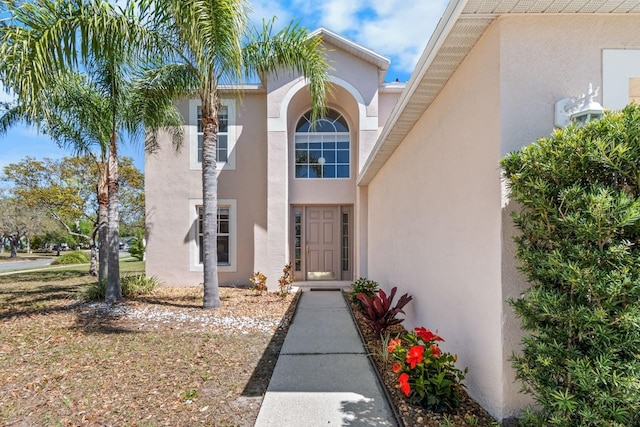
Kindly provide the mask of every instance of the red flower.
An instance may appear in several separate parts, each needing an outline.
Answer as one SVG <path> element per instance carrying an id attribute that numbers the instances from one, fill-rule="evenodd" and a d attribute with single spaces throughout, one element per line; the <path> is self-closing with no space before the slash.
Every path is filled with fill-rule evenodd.
<path id="1" fill-rule="evenodd" d="M 418 345 L 410 347 L 406 360 L 406 362 L 411 366 L 411 370 L 415 368 L 416 364 L 422 362 L 423 358 L 424 347 Z"/>
<path id="2" fill-rule="evenodd" d="M 433 334 L 430 330 L 423 327 L 416 327 L 415 330 L 417 334 L 418 337 L 422 338 L 425 342 L 436 341 L 440 341 L 444 342 L 444 341 L 441 337 L 436 334 Z"/>
<path id="3" fill-rule="evenodd" d="M 395 351 L 396 347 L 400 346 L 401 342 L 401 338 L 397 338 L 390 341 L 388 347 L 388 352 L 392 352 Z"/>
<path id="4" fill-rule="evenodd" d="M 395 373 L 397 373 L 401 371 L 401 365 L 397 363 L 394 363 L 392 367 L 392 371 Z"/>
<path id="5" fill-rule="evenodd" d="M 433 356 L 437 358 L 438 357 L 440 356 L 441 352 L 438 346 L 434 344 L 430 348 Z"/>
<path id="6" fill-rule="evenodd" d="M 399 376 L 398 380 L 400 387 L 401 391 L 407 396 L 409 396 L 411 389 L 409 383 L 408 384 L 409 377 L 407 373 L 403 373 Z"/>

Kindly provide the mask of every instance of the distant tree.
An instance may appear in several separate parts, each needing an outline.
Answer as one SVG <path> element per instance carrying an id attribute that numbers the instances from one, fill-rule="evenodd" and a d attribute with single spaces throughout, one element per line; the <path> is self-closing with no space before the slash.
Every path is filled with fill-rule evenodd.
<path id="1" fill-rule="evenodd" d="M 126 236 L 135 236 L 140 235 L 144 236 L 146 228 L 145 225 L 145 207 L 144 184 L 144 174 L 133 165 L 132 159 L 128 157 L 122 157 L 120 160 L 120 169 L 119 184 L 121 196 L 121 208 L 120 223 L 121 235 Z"/>
<path id="2" fill-rule="evenodd" d="M 0 199 L 0 236 L 10 244 L 10 257 L 13 258 L 17 257 L 17 252 L 22 241 L 27 241 L 31 236 L 48 231 L 56 227 L 43 210 L 36 206 L 30 206 L 23 204 L 21 198 L 9 198 L 5 197 Z"/>
<path id="3" fill-rule="evenodd" d="M 63 228 L 68 236 L 72 236 L 72 244 L 83 240 L 90 243 L 90 247 L 95 248 L 95 242 L 100 223 L 96 184 L 102 172 L 100 164 L 94 161 L 91 156 L 77 156 L 54 160 L 48 159 L 38 160 L 28 157 L 21 161 L 5 166 L 3 180 L 10 183 L 11 193 L 22 201 L 23 207 L 38 207 L 43 210 Z M 130 198 L 136 202 L 143 191 L 143 182 L 142 173 L 134 166 L 131 158 L 125 157 L 120 160 L 123 164 L 121 179 L 121 188 L 126 200 Z M 136 204 L 128 208 L 129 216 L 137 221 L 144 220 L 144 205 Z M 92 258 L 90 273 L 96 275 L 97 270 L 95 250 L 92 250 Z M 144 230 L 144 221 L 140 227 Z M 70 241 L 66 238 L 59 241 Z"/>

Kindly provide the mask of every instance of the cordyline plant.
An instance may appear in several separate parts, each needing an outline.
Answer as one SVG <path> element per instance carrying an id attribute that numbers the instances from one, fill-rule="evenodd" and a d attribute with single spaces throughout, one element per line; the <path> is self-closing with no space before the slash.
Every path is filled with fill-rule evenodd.
<path id="1" fill-rule="evenodd" d="M 423 327 L 417 327 L 412 331 L 390 341 L 388 345 L 387 351 L 392 354 L 395 361 L 392 367 L 393 372 L 398 374 L 398 386 L 413 404 L 419 405 L 429 410 L 442 411 L 458 407 L 461 399 L 462 382 L 468 369 L 462 371 L 454 366 L 458 356 L 442 352 L 437 342 L 445 342 L 440 336 Z"/>
<path id="2" fill-rule="evenodd" d="M 510 301 L 528 334 L 523 339 L 522 353 L 512 357 L 518 378 L 524 383 L 524 391 L 533 395 L 540 409 L 539 413 L 529 412 L 527 418 L 535 424 L 566 426 L 640 426 L 640 109 L 637 105 L 632 105 L 619 112 L 608 114 L 601 120 L 588 122 L 584 127 L 571 126 L 505 157 L 501 162 L 509 186 L 511 198 L 519 203 L 520 210 L 512 215 L 521 233 L 516 239 L 518 260 L 530 286 L 520 298 Z"/>
<path id="3" fill-rule="evenodd" d="M 378 290 L 379 286 L 377 282 L 372 280 L 360 277 L 351 285 L 352 290 L 352 294 L 351 298 L 353 303 L 358 305 L 359 309 L 363 312 L 364 308 L 361 302 L 358 298 L 358 294 L 363 293 L 372 298 Z"/>
<path id="4" fill-rule="evenodd" d="M 367 323 L 373 330 L 377 334 L 381 335 L 390 327 L 394 325 L 399 324 L 405 320 L 395 317 L 400 313 L 405 314 L 402 308 L 414 298 L 406 293 L 402 295 L 395 306 L 392 309 L 391 305 L 397 291 L 397 287 L 393 287 L 389 296 L 381 289 L 372 298 L 363 292 L 356 296 L 364 308 L 363 314 Z"/>

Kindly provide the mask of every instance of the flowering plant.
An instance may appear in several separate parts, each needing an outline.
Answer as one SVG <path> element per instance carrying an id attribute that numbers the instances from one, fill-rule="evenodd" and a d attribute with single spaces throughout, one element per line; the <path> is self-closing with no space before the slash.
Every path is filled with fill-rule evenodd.
<path id="1" fill-rule="evenodd" d="M 460 403 L 462 384 L 468 369 L 462 371 L 454 366 L 458 356 L 442 352 L 437 342 L 445 342 L 441 337 L 422 327 L 418 327 L 400 337 L 389 341 L 387 351 L 393 355 L 394 361 L 392 368 L 393 372 L 398 374 L 398 386 L 411 402 L 431 410 L 440 411 L 457 407 Z"/>
<path id="2" fill-rule="evenodd" d="M 267 277 L 263 274 L 260 272 L 254 272 L 250 279 L 249 279 L 253 284 L 254 285 L 250 288 L 260 293 L 264 292 L 262 291 L 267 291 Z"/>
<path id="3" fill-rule="evenodd" d="M 295 280 L 294 276 L 293 271 L 292 263 L 289 263 L 284 266 L 283 270 L 283 274 L 278 280 L 280 291 L 280 295 L 284 297 L 291 292 L 292 284 Z"/>

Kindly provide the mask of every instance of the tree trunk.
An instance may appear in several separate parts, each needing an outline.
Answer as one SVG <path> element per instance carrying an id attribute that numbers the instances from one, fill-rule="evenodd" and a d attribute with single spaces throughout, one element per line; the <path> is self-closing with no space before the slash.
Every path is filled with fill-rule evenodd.
<path id="1" fill-rule="evenodd" d="M 112 303 L 119 301 L 122 297 L 122 292 L 119 271 L 119 218 L 118 175 L 117 140 L 117 132 L 112 133 L 109 151 L 108 164 L 108 217 L 107 235 L 108 259 L 107 263 L 108 269 L 105 302 Z"/>
<path id="2" fill-rule="evenodd" d="M 11 245 L 10 252 L 10 258 L 17 258 L 17 250 L 20 238 L 14 238 L 10 237 L 10 247 Z"/>
<path id="3" fill-rule="evenodd" d="M 204 276 L 204 288 L 203 309 L 209 309 L 217 308 L 221 305 L 218 286 L 217 251 L 217 192 L 216 153 L 218 125 L 217 104 L 217 98 L 208 103 L 203 100 L 202 105 L 203 137 L 202 168 L 203 194 L 203 248 L 204 258 L 203 262 Z"/>
<path id="4" fill-rule="evenodd" d="M 94 228 L 90 236 L 90 242 L 89 240 L 90 248 L 90 263 L 89 274 L 92 276 L 98 276 L 98 254 L 96 246 L 96 238 L 98 229 L 97 228 L 97 223 L 98 222 L 94 223 Z"/>
<path id="5" fill-rule="evenodd" d="M 103 162 L 98 164 L 99 173 L 97 194 L 98 200 L 98 232 L 99 254 L 98 258 L 99 262 L 98 273 L 98 277 L 99 281 L 106 281 L 108 274 L 108 235 L 107 231 L 108 223 L 108 211 L 109 197 L 107 183 L 108 179 L 107 172 L 107 165 Z"/>

